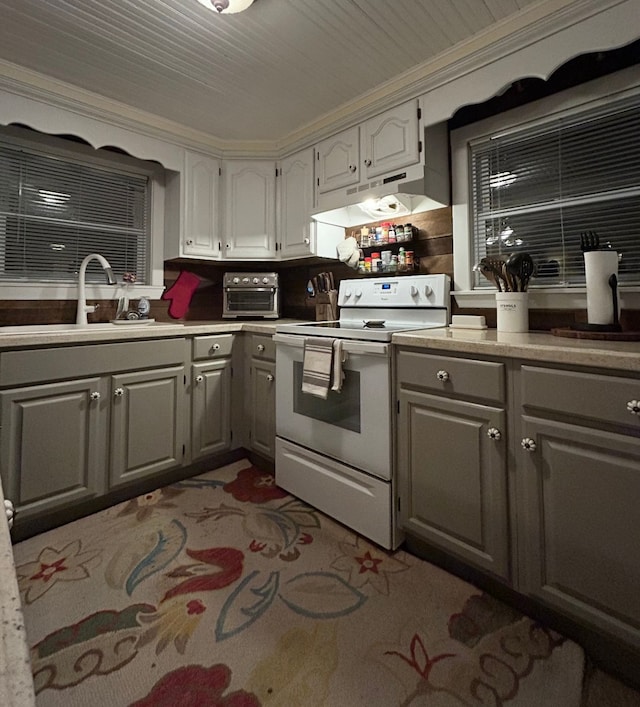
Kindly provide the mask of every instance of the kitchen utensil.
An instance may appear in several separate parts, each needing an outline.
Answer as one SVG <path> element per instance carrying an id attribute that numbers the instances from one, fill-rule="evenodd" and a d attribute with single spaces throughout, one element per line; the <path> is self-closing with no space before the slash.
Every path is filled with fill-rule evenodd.
<path id="1" fill-rule="evenodd" d="M 580 233 L 580 240 L 581 248 L 582 252 L 587 252 L 599 249 L 600 244 L 598 234 L 594 231 L 587 231 Z"/>
<path id="2" fill-rule="evenodd" d="M 535 274 L 535 265 L 530 255 L 525 253 L 521 256 L 519 272 L 519 279 L 520 291 L 523 292 L 527 291 L 529 279 Z"/>
<path id="3" fill-rule="evenodd" d="M 306 291 L 307 289 L 307 295 L 312 298 L 316 296 L 316 289 L 314 284 L 311 279 L 307 282 Z"/>
<path id="4" fill-rule="evenodd" d="M 613 323 L 614 327 L 618 328 L 619 326 L 618 299 L 617 288 L 617 275 L 614 273 L 609 276 L 608 283 L 612 291 L 613 311 Z"/>
<path id="5" fill-rule="evenodd" d="M 487 257 L 483 257 L 476 267 L 487 279 L 495 285 L 499 292 L 507 289 L 507 284 L 503 277 L 503 269 L 502 267 L 503 261 L 499 259 Z"/>

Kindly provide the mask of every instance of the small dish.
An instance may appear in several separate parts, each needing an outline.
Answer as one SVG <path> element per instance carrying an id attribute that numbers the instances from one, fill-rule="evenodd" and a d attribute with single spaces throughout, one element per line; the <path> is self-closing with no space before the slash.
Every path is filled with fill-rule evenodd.
<path id="1" fill-rule="evenodd" d="M 110 324 L 119 325 L 144 325 L 154 323 L 156 319 L 114 319 L 116 320 L 111 320 Z"/>

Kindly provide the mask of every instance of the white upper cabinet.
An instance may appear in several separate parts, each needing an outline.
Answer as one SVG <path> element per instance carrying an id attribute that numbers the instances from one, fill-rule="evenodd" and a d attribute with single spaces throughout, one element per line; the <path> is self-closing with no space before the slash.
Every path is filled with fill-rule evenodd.
<path id="1" fill-rule="evenodd" d="M 419 116 L 418 100 L 413 100 L 385 112 L 366 121 L 361 128 L 361 149 L 364 180 L 368 180 L 394 171 L 416 163 L 420 162 Z"/>
<path id="2" fill-rule="evenodd" d="M 210 157 L 189 151 L 184 152 L 183 172 L 167 171 L 165 199 L 165 258 L 190 257 L 211 259 L 220 257 L 219 217 L 219 178 L 220 168 L 219 161 Z"/>
<path id="3" fill-rule="evenodd" d="M 278 238 L 280 258 L 284 259 L 311 255 L 313 251 L 311 215 L 314 197 L 313 181 L 314 171 L 314 148 L 309 148 L 284 159 L 280 162 L 278 185 Z"/>
<path id="4" fill-rule="evenodd" d="M 362 184 L 374 179 L 420 162 L 421 153 L 419 108 L 417 98 L 398 106 L 367 120 L 360 125 L 350 128 L 320 142 L 317 146 L 317 189 L 319 195 L 332 191 Z"/>
<path id="5" fill-rule="evenodd" d="M 360 152 L 360 127 L 356 126 L 324 140 L 317 145 L 317 185 L 319 193 L 323 193 L 350 186 L 358 183 L 360 176 L 359 172 Z"/>
<path id="6" fill-rule="evenodd" d="M 276 174 L 275 162 L 255 160 L 230 160 L 223 163 L 223 199 L 224 203 L 223 248 L 225 258 L 241 260 L 267 260 L 276 258 L 276 221 L 275 212 L 276 198 L 275 194 Z"/>

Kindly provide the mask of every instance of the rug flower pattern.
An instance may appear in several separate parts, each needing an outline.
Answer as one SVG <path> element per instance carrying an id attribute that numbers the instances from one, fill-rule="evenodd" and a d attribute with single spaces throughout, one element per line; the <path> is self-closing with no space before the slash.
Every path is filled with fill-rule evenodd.
<path id="1" fill-rule="evenodd" d="M 577 646 L 478 591 L 474 587 L 404 552 L 386 552 L 276 487 L 273 477 L 242 461 L 150 493 L 21 543 L 14 548 L 39 705 L 164 705 L 237 707 L 339 705 L 538 705 L 542 696 L 555 695 L 566 705 L 573 705 L 572 674 L 578 689 L 583 657 Z M 562 678 L 562 686 L 552 684 L 555 674 Z"/>

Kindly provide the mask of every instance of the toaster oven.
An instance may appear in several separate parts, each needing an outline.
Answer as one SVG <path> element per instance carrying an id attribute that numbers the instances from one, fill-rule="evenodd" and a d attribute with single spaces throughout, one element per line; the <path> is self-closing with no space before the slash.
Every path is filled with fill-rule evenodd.
<path id="1" fill-rule="evenodd" d="M 278 318 L 280 305 L 279 297 L 278 274 L 273 272 L 234 272 L 225 274 L 223 281 L 223 318 Z"/>

